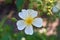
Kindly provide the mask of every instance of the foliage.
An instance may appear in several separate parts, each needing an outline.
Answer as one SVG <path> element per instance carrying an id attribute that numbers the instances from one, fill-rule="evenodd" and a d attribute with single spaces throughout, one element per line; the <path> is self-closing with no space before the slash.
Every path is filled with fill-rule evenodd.
<path id="1" fill-rule="evenodd" d="M 20 11 L 24 3 L 24 0 L 16 0 L 16 4 L 18 11 Z"/>

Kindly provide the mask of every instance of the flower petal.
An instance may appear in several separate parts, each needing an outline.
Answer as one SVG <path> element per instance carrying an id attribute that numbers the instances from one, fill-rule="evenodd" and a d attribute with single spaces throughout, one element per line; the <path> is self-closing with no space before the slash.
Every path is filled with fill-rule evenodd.
<path id="1" fill-rule="evenodd" d="M 22 12 L 27 10 L 23 9 L 22 8 Z"/>
<path id="2" fill-rule="evenodd" d="M 33 25 L 37 27 L 42 27 L 43 23 L 43 22 L 42 18 L 35 18 L 33 22 Z"/>
<path id="3" fill-rule="evenodd" d="M 21 10 L 23 11 L 18 13 L 18 14 L 20 18 L 25 19 L 28 15 L 28 14 L 27 10 Z"/>
<path id="4" fill-rule="evenodd" d="M 33 18 L 37 17 L 38 12 L 34 10 L 30 9 L 26 10 L 28 11 L 29 15 L 33 17 Z"/>
<path id="5" fill-rule="evenodd" d="M 33 33 L 33 29 L 32 24 L 31 26 L 27 26 L 25 30 L 25 33 L 29 35 L 32 35 Z"/>
<path id="6" fill-rule="evenodd" d="M 17 20 L 17 26 L 18 30 L 23 30 L 26 26 L 23 20 L 19 20 L 18 22 Z"/>
<path id="7" fill-rule="evenodd" d="M 38 12 L 34 10 L 30 9 L 27 10 L 23 9 L 21 13 L 20 11 L 18 15 L 19 15 L 19 18 L 20 16 L 23 20 L 24 19 L 29 16 L 33 17 L 33 18 L 37 16 Z"/>

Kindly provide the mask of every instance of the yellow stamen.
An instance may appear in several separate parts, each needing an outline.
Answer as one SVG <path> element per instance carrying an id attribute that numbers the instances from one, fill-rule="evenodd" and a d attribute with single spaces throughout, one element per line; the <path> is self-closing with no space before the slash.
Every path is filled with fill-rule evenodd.
<path id="1" fill-rule="evenodd" d="M 25 19 L 25 23 L 28 25 L 31 25 L 33 21 L 33 18 L 32 17 L 28 17 Z"/>

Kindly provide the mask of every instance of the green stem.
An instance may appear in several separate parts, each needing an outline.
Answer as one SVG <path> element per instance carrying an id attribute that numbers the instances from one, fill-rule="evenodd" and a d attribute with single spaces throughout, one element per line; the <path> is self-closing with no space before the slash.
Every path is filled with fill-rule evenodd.
<path id="1" fill-rule="evenodd" d="M 7 19 L 7 17 L 4 17 L 1 22 L 0 25 L 0 29 L 2 27 Z"/>

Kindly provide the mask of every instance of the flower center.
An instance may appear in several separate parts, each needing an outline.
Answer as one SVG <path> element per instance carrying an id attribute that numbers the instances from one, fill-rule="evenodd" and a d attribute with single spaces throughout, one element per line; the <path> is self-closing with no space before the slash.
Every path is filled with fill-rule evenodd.
<path id="1" fill-rule="evenodd" d="M 31 25 L 33 21 L 33 18 L 32 17 L 28 17 L 25 19 L 25 23 L 28 25 Z"/>

